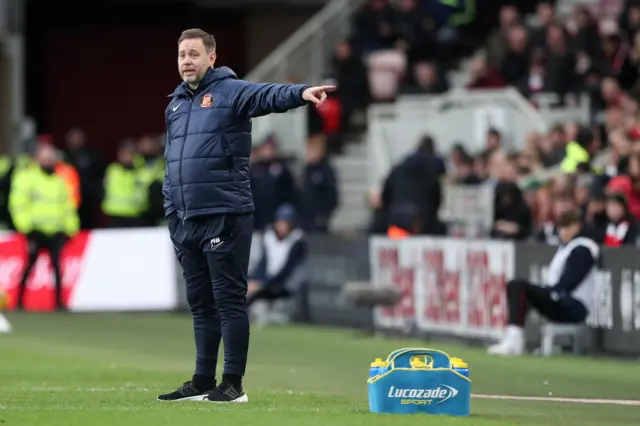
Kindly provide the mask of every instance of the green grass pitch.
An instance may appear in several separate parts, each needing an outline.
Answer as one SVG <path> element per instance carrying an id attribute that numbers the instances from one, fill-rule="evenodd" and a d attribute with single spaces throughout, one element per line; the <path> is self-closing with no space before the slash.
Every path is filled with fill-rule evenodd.
<path id="1" fill-rule="evenodd" d="M 640 366 L 637 361 L 629 361 L 560 357 L 547 359 L 534 357 L 506 359 L 489 357 L 481 350 L 465 347 L 415 341 L 365 338 L 355 332 L 292 326 L 252 330 L 249 364 L 245 385 L 250 403 L 220 406 L 201 402 L 162 403 L 155 400 L 158 393 L 172 390 L 191 376 L 194 356 L 190 319 L 183 315 L 158 314 L 9 314 L 15 329 L 12 334 L 0 335 L 0 426 L 173 426 L 182 424 L 291 426 L 464 425 L 505 426 L 509 425 L 610 426 L 640 424 L 640 407 L 539 401 L 472 399 L 472 414 L 470 418 L 388 415 L 376 415 L 368 412 L 366 381 L 370 361 L 400 347 L 427 346 L 447 351 L 451 356 L 462 357 L 470 363 L 473 393 L 521 396 L 590 398 L 640 400 Z"/>

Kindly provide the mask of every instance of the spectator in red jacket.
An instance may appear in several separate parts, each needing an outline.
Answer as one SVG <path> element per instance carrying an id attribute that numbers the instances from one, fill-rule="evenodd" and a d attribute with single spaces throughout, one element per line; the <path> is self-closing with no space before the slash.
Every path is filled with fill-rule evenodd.
<path id="1" fill-rule="evenodd" d="M 609 222 L 606 227 L 604 237 L 602 241 L 605 246 L 612 247 L 619 247 L 625 245 L 635 245 L 637 237 L 637 227 L 636 222 L 633 217 L 629 214 L 625 197 L 622 194 L 609 194 L 606 205 L 606 211 Z"/>
<path id="2" fill-rule="evenodd" d="M 624 197 L 630 213 L 636 220 L 640 219 L 640 154 L 634 154 L 629 158 L 628 169 L 628 175 L 620 175 L 612 178 L 607 187 L 607 194 L 618 193 Z"/>

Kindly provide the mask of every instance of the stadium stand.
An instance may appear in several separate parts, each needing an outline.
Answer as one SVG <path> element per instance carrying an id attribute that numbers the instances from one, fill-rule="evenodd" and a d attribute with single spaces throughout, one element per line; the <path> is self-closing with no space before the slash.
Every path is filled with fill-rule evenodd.
<path id="1" fill-rule="evenodd" d="M 343 133 L 348 133 L 346 146 L 332 160 L 340 180 L 341 204 L 331 223 L 334 230 L 361 229 L 379 205 L 383 183 L 394 165 L 410 154 L 425 135 L 433 137 L 438 152 L 447 162 L 443 207 L 439 217 L 465 224 L 451 223 L 450 231 L 485 235 L 492 232 L 496 203 L 478 204 L 483 197 L 469 197 L 478 191 L 465 189 L 467 180 L 492 188 L 501 182 L 517 181 L 532 222 L 528 239 L 553 220 L 553 204 L 560 204 L 571 191 L 573 202 L 585 212 L 585 220 L 593 221 L 593 209 L 600 211 L 602 203 L 593 206 L 585 201 L 585 193 L 600 201 L 612 190 L 623 192 L 625 202 L 634 205 L 633 178 L 627 177 L 632 152 L 636 151 L 634 140 L 639 139 L 636 96 L 638 79 L 636 33 L 640 23 L 640 9 L 635 1 L 579 1 L 537 2 L 535 13 L 523 16 L 516 6 L 504 5 L 499 11 L 498 25 L 485 34 L 471 56 L 458 49 L 432 48 L 448 42 L 454 45 L 464 31 L 450 21 L 440 22 L 426 4 L 409 0 L 394 2 L 372 0 L 361 4 L 334 2 L 320 14 L 327 21 L 336 14 L 350 29 L 347 39 L 338 37 L 333 61 L 315 69 L 317 78 L 330 77 L 338 81 Z M 453 215 L 466 205 L 464 218 Z M 467 211 L 478 211 L 478 217 L 468 216 Z M 362 120 L 367 132 L 359 132 Z M 322 26 L 320 18 L 314 25 Z M 348 24 L 345 18 L 351 12 Z"/>

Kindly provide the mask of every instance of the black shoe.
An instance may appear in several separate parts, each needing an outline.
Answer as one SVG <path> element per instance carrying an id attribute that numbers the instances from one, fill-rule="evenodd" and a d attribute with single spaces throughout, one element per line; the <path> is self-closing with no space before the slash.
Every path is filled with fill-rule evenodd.
<path id="1" fill-rule="evenodd" d="M 207 402 L 222 403 L 248 403 L 248 397 L 243 391 L 241 387 L 237 387 L 233 385 L 224 382 L 212 391 L 206 396 L 204 397 L 203 401 Z"/>
<path id="2" fill-rule="evenodd" d="M 201 401 L 213 390 L 210 388 L 204 389 L 200 389 L 196 387 L 193 380 L 184 383 L 175 391 L 167 394 L 159 395 L 156 400 L 163 401 L 170 401 L 174 402 L 181 401 Z M 214 381 L 213 387 L 215 387 L 215 383 Z"/>

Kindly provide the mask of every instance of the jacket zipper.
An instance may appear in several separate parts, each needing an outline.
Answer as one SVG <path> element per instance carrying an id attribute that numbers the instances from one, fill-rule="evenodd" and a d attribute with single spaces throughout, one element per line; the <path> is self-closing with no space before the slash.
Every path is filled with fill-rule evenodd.
<path id="1" fill-rule="evenodd" d="M 182 223 L 184 224 L 187 215 L 187 211 L 184 193 L 182 172 L 183 154 L 188 134 L 188 127 L 190 119 L 191 111 L 192 107 L 191 106 L 193 98 L 193 94 L 189 91 L 189 97 L 188 101 L 189 103 L 185 129 L 185 133 L 183 139 L 180 150 L 179 165 L 179 182 L 181 194 L 182 204 L 186 210 L 182 219 Z"/>

